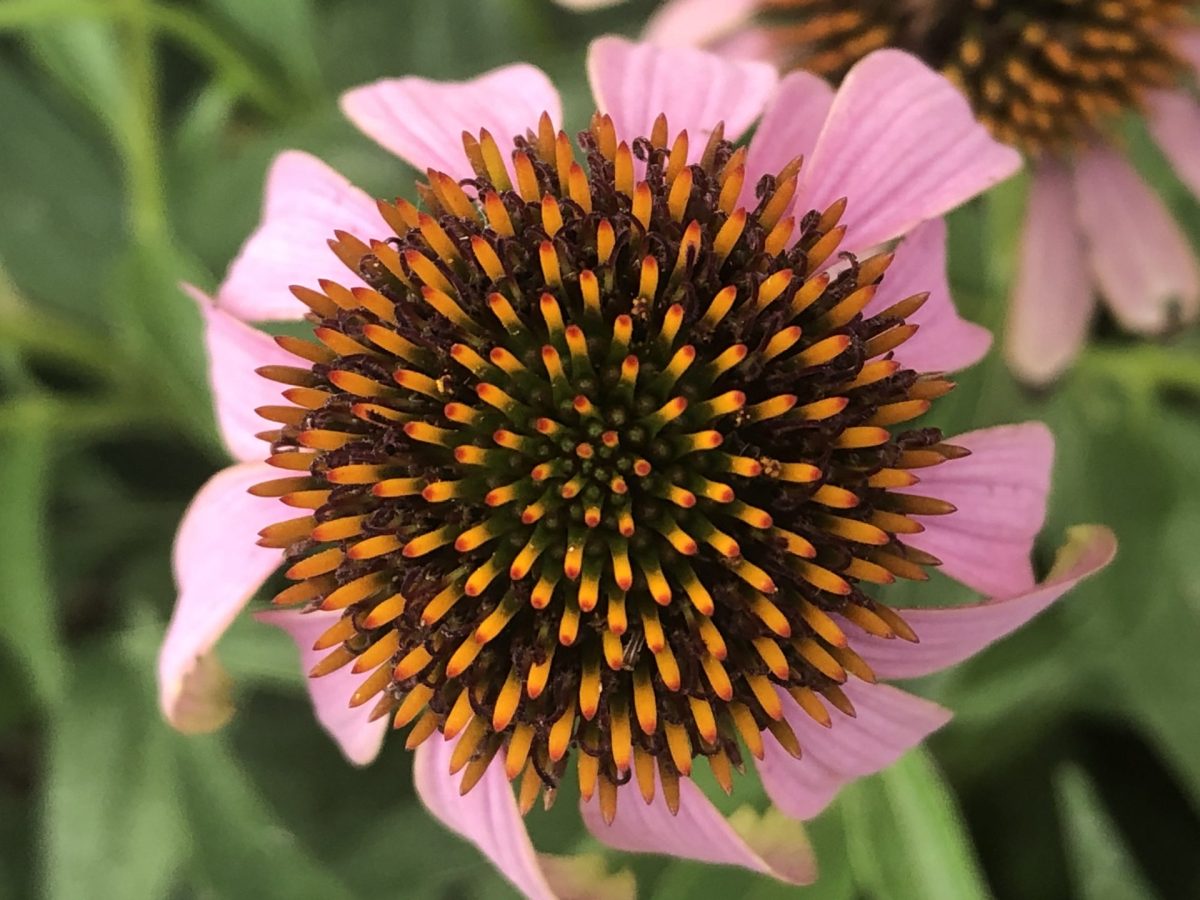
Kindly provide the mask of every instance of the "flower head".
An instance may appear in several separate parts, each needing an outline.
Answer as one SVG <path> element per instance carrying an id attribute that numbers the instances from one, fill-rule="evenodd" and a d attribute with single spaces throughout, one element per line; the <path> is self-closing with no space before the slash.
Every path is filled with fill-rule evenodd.
<path id="1" fill-rule="evenodd" d="M 981 122 L 999 139 L 1024 151 L 1033 163 L 1033 182 L 1008 328 L 1007 356 L 1016 373 L 1032 382 L 1050 381 L 1070 363 L 1084 340 L 1098 290 L 1121 325 L 1139 333 L 1161 333 L 1200 313 L 1200 272 L 1186 238 L 1165 207 L 1121 155 L 1115 128 L 1122 113 L 1143 112 L 1154 136 L 1184 182 L 1200 192 L 1195 146 L 1200 136 L 1200 110 L 1194 92 L 1200 33 L 1190 20 L 1193 4 L 1181 0 L 1153 0 L 1138 4 L 1099 0 L 939 3 L 932 0 L 833 2 L 822 0 L 671 0 L 650 24 L 649 35 L 662 42 L 715 44 L 735 55 L 763 58 L 840 80 L 865 55 L 884 46 L 905 49 L 946 74 L 966 95 Z"/>
<path id="2" fill-rule="evenodd" d="M 244 462 L 215 477 L 188 512 L 177 547 L 181 597 L 159 664 L 166 715 L 186 727 L 217 634 L 279 562 L 292 582 L 263 616 L 294 635 L 309 667 L 318 716 L 355 762 L 372 758 L 389 721 L 417 749 L 416 784 L 429 809 L 481 847 L 531 897 L 553 893 L 518 820 L 541 795 L 551 803 L 574 755 L 587 825 L 612 846 L 739 864 L 800 882 L 814 875 L 802 844 L 778 855 L 742 837 L 718 816 L 688 777 L 704 763 L 727 791 L 749 756 L 784 814 L 814 816 L 845 780 L 881 768 L 946 720 L 945 710 L 875 682 L 951 665 L 1025 621 L 1112 554 L 1103 529 L 1080 533 L 1075 558 L 1037 586 L 1027 558 L 1043 512 L 1052 444 L 1041 425 L 995 429 L 953 438 L 911 424 L 953 386 L 942 372 L 978 360 L 989 336 L 956 316 L 945 288 L 941 213 L 1014 169 L 1016 155 L 987 137 L 950 86 L 908 55 L 884 52 L 861 63 L 836 98 L 819 80 L 685 50 L 662 50 L 610 38 L 593 45 L 589 66 L 599 110 L 576 142 L 557 128 L 558 100 L 542 74 L 518 65 L 457 86 L 401 78 L 350 91 L 343 108 L 367 132 L 426 171 L 416 198 L 374 204 L 309 157 L 285 154 L 272 172 L 265 215 L 214 303 L 202 297 L 218 411 L 232 451 L 252 460 L 253 408 L 274 427 L 259 434 L 267 464 Z M 936 567 L 1001 601 L 958 610 L 896 611 L 874 598 L 875 587 Z M 315 339 L 269 338 L 237 320 L 307 315 Z M 213 554 L 236 541 L 235 564 L 210 573 Z M 753 142 L 736 143 L 766 106 Z M 908 232 L 895 252 L 871 249 Z"/>

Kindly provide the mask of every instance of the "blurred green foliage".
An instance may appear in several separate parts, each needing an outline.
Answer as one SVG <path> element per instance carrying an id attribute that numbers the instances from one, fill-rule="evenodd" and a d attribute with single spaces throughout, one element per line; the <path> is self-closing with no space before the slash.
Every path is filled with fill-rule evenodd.
<path id="1" fill-rule="evenodd" d="M 572 125 L 590 111 L 582 63 L 587 40 L 608 30 L 634 33 L 652 4 L 638 1 L 613 12 L 577 17 L 543 0 L 187 0 L 4 0 L 0 15 L 0 678 L 0 898 L 321 898 L 511 896 L 511 892 L 473 849 L 430 822 L 411 791 L 407 753 L 394 741 L 369 770 L 350 768 L 311 719 L 290 644 L 274 630 L 239 621 L 220 648 L 238 687 L 239 715 L 222 734 L 192 739 L 167 730 L 154 705 L 153 656 L 172 602 L 170 537 L 189 496 L 223 461 L 207 397 L 198 318 L 175 284 L 185 278 L 212 288 L 257 217 L 262 179 L 272 154 L 292 146 L 315 152 L 376 195 L 406 193 L 412 174 L 341 120 L 335 96 L 352 84 L 391 74 L 461 77 L 520 58 L 544 67 L 561 87 Z M 1055 488 L 1042 552 L 1048 556 L 1071 522 L 1111 524 L 1123 541 L 1119 562 L 1021 634 L 917 690 L 956 709 L 959 717 L 924 750 L 851 789 L 811 829 L 824 877 L 801 892 L 745 873 L 647 857 L 629 858 L 643 895 L 973 900 L 988 897 L 1168 898 L 1200 896 L 1200 653 L 1200 492 L 1196 488 L 1200 417 L 1200 340 L 1186 333 L 1167 345 L 1133 344 L 1100 322 L 1101 338 L 1053 393 L 1029 394 L 1014 384 L 995 355 L 964 376 L 938 416 L 949 431 L 1040 417 L 1059 435 Z M 999 328 L 1024 190 L 1020 178 L 953 216 L 952 270 L 959 303 L 970 318 Z M 530 816 L 535 842 L 553 852 L 592 849 L 566 796 L 550 813 Z M 1133 124 L 1130 144 L 1196 238 L 1200 211 Z M 741 780 L 737 803 L 764 801 L 752 778 Z M 943 581 L 937 601 L 966 599 Z"/>

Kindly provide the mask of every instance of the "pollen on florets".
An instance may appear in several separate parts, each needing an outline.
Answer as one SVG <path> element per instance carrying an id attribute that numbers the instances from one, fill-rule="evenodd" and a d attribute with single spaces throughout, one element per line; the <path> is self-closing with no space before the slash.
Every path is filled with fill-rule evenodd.
<path id="1" fill-rule="evenodd" d="M 1031 153 L 1065 153 L 1077 148 L 1121 111 L 1140 107 L 1149 91 L 1172 86 L 1186 70 L 1172 43 L 1187 23 L 1192 3 L 1182 0 L 917 0 L 764 0 L 766 24 L 780 54 L 792 64 L 838 80 L 865 54 L 887 45 L 910 51 L 943 72 L 967 94 L 980 120 L 1001 140 Z"/>
<path id="2" fill-rule="evenodd" d="M 677 808 L 679 780 L 703 757 L 726 790 L 745 750 L 761 756 L 765 731 L 795 756 L 802 751 L 782 712 L 784 695 L 822 723 L 854 711 L 840 684 L 874 674 L 850 646 L 839 622 L 849 621 L 875 635 L 916 640 L 900 617 L 863 590 L 898 578 L 921 579 L 936 559 L 900 541 L 923 528 L 912 516 L 952 513 L 951 504 L 910 492 L 919 470 L 965 454 L 932 429 L 902 430 L 952 386 L 943 376 L 905 370 L 891 354 L 917 330 L 908 321 L 926 294 L 865 315 L 893 257 L 837 255 L 845 201 L 797 216 L 792 211 L 801 161 L 747 186 L 744 150 L 725 140 L 719 124 L 699 147 L 660 117 L 650 135 L 619 143 L 611 120 L 598 114 L 576 146 L 545 117 L 506 154 L 488 132 L 463 137 L 476 177 L 460 183 L 434 170 L 418 188 L 421 204 L 379 203 L 393 236 L 336 234 L 332 249 L 366 285 L 293 289 L 311 311 L 316 340 L 276 339 L 307 365 L 262 370 L 288 386 L 287 404 L 258 410 L 272 422 L 270 463 L 296 473 L 254 489 L 309 513 L 263 530 L 262 544 L 285 550 L 291 585 L 274 602 L 343 612 L 317 645 L 330 651 L 313 676 L 350 666 L 365 677 L 349 702 L 391 717 L 413 747 L 437 732 L 458 739 L 452 762 L 467 792 L 499 755 L 511 779 L 523 775 L 519 802 L 528 810 L 543 789 L 549 802 L 574 750 L 583 796 L 599 795 L 605 817 L 615 815 L 617 786 L 632 778 L 652 798 L 657 770 L 667 802 Z"/>

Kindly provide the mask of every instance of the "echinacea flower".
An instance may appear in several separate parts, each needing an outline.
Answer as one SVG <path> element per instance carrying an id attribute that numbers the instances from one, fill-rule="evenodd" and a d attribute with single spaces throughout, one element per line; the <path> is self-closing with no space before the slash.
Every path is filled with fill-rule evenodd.
<path id="1" fill-rule="evenodd" d="M 1160 335 L 1200 314 L 1200 270 L 1187 238 L 1164 204 L 1124 156 L 1116 127 L 1123 112 L 1139 112 L 1180 179 L 1200 196 L 1200 108 L 1195 91 L 1200 62 L 1200 29 L 1190 19 L 1194 4 L 1185 0 L 969 0 L 961 3 L 818 0 L 669 0 L 648 25 L 647 37 L 658 42 L 709 45 L 728 55 L 769 60 L 784 68 L 798 67 L 838 80 L 861 58 L 880 47 L 896 47 L 913 53 L 960 85 L 981 120 L 997 138 L 1024 151 L 1031 164 L 1032 178 L 1008 320 L 1005 353 L 1013 372 L 1030 383 L 1048 383 L 1070 366 L 1085 341 L 1098 293 L 1120 326 L 1138 334 Z"/>
<path id="2" fill-rule="evenodd" d="M 588 69 L 599 110 L 575 146 L 559 128 L 559 98 L 541 71 L 517 64 L 460 84 L 388 79 L 347 93 L 342 106 L 358 127 L 426 174 L 413 202 L 373 202 L 314 158 L 287 152 L 272 167 L 263 219 L 213 301 L 201 295 L 217 416 L 236 463 L 203 487 L 184 519 L 175 550 L 180 596 L 159 661 L 163 712 L 178 727 L 211 727 L 218 718 L 204 700 L 216 638 L 281 561 L 291 582 L 260 617 L 287 630 L 300 646 L 319 719 L 355 763 L 373 759 L 388 725 L 407 729 L 418 793 L 435 816 L 479 847 L 529 897 L 553 897 L 553 876 L 532 850 L 520 814 L 555 795 L 574 756 L 585 824 L 599 840 L 618 848 L 738 865 L 803 884 L 815 873 L 800 833 L 779 839 L 779 818 L 815 816 L 845 782 L 885 767 L 949 719 L 948 711 L 877 680 L 912 677 L 956 663 L 1018 627 L 1111 557 L 1114 539 L 1104 528 L 1078 529 L 1048 580 L 1036 584 L 1028 555 L 1044 514 L 1053 441 L 1038 423 L 982 430 L 946 441 L 937 429 L 908 426 L 953 386 L 942 372 L 974 363 L 989 347 L 987 332 L 957 317 L 946 287 L 942 214 L 1015 170 L 1018 156 L 989 137 L 954 88 L 911 56 L 889 50 L 864 59 L 837 94 L 810 74 L 778 79 L 770 66 L 604 38 L 592 45 Z M 720 816 L 688 776 L 702 762 L 728 791 L 750 756 L 778 812 L 745 833 Z M 894 610 L 871 595 L 897 578 L 921 581 L 932 566 L 993 599 L 965 608 Z M 268 336 L 246 323 L 306 314 L 316 340 Z M 749 146 L 736 141 L 761 116 Z M 872 249 L 901 236 L 895 252 Z"/>

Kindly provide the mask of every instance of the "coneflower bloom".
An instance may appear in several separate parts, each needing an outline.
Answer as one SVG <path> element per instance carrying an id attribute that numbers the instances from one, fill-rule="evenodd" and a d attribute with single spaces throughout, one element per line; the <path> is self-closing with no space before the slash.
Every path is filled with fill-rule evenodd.
<path id="1" fill-rule="evenodd" d="M 1200 31 L 1189 18 L 1194 4 L 1185 0 L 968 0 L 964 2 L 849 0 L 670 0 L 649 24 L 648 37 L 663 44 L 692 43 L 719 47 L 722 54 L 771 60 L 784 68 L 799 67 L 839 81 L 864 55 L 884 46 L 909 50 L 961 86 L 979 118 L 997 138 L 1020 149 L 1030 161 L 1032 178 L 1006 335 L 1005 355 L 1014 372 L 1031 383 L 1047 383 L 1069 366 L 1085 340 L 1099 294 L 1121 327 L 1140 334 L 1162 334 L 1200 313 L 1200 271 L 1188 240 L 1162 201 L 1125 158 L 1116 128 L 1124 112 L 1142 112 L 1152 135 L 1184 184 L 1200 195 L 1200 108 L 1195 93 L 1200 57 Z"/>
<path id="2" fill-rule="evenodd" d="M 876 681 L 925 673 L 956 663 L 1026 621 L 1112 556 L 1111 534 L 1082 528 L 1047 581 L 1036 584 L 1028 556 L 1044 514 L 1053 442 L 1037 423 L 944 437 L 912 423 L 953 386 L 943 372 L 975 362 L 988 348 L 988 333 L 956 316 L 945 283 L 943 213 L 1016 169 L 1018 154 L 992 140 L 951 85 L 909 55 L 887 51 L 865 59 L 836 95 L 810 74 L 778 79 L 770 66 L 604 38 L 592 45 L 588 66 L 599 111 L 575 144 L 559 127 L 559 98 L 542 72 L 519 64 L 455 85 L 404 77 L 348 92 L 343 109 L 369 135 L 425 173 L 413 201 L 373 202 L 312 157 L 288 152 L 271 169 L 264 217 L 214 300 L 195 295 L 204 314 L 217 416 L 236 463 L 199 491 L 175 545 L 180 597 L 159 661 L 164 714 L 179 727 L 211 727 L 220 719 L 207 699 L 215 639 L 278 565 L 290 583 L 260 617 L 287 630 L 301 647 L 319 719 L 356 763 L 372 759 L 388 726 L 407 729 L 418 793 L 432 812 L 479 847 L 529 897 L 553 897 L 555 875 L 533 853 L 520 813 L 553 800 L 573 758 L 587 828 L 613 847 L 740 865 L 800 883 L 815 877 L 803 837 L 738 833 L 689 780 L 694 765 L 706 765 L 727 792 L 751 757 L 778 810 L 798 819 L 815 815 L 846 781 L 885 767 L 950 717 L 942 708 Z M 878 587 L 936 567 L 994 600 L 961 609 L 894 610 L 874 597 Z M 316 340 L 267 336 L 246 323 L 304 315 Z M 761 116 L 753 142 L 737 140 Z M 902 236 L 895 252 L 872 249 Z"/>

